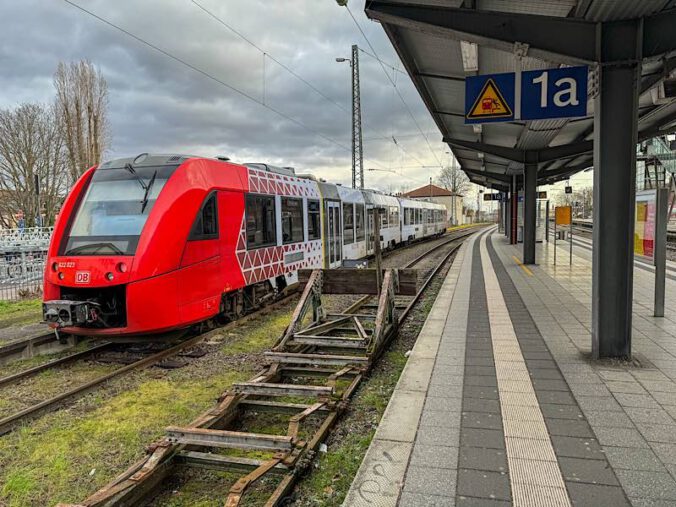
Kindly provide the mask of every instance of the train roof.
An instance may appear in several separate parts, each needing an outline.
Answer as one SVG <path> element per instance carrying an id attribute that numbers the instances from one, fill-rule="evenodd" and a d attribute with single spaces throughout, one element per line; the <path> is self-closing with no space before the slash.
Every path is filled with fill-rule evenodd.
<path id="1" fill-rule="evenodd" d="M 366 203 L 381 206 L 398 206 L 399 203 L 396 197 L 371 190 L 363 190 L 362 192 L 365 198 Z"/>
<path id="2" fill-rule="evenodd" d="M 101 169 L 119 168 L 123 167 L 127 164 L 131 164 L 135 167 L 170 165 L 178 165 L 192 158 L 207 158 L 193 155 L 181 154 L 155 154 L 143 153 L 132 157 L 128 157 L 109 160 L 99 165 Z"/>

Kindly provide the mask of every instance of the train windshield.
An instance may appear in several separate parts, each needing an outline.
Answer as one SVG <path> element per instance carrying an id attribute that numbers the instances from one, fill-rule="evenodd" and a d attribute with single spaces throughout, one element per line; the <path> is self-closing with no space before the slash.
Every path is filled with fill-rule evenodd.
<path id="1" fill-rule="evenodd" d="M 142 230 L 159 194 L 176 166 L 147 166 L 134 168 L 126 167 L 97 169 L 94 174 L 72 224 L 62 255 L 131 255 L 135 253 Z"/>

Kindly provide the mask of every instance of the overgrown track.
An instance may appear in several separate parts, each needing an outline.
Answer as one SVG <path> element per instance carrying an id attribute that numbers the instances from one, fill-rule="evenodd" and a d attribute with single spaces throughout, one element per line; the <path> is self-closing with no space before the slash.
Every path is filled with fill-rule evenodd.
<path id="1" fill-rule="evenodd" d="M 195 346 L 208 337 L 211 333 L 207 332 L 190 338 L 178 344 L 151 355 L 145 357 L 62 393 L 17 412 L 0 420 L 0 436 L 16 428 L 20 424 L 61 406 L 64 402 L 71 401 L 87 393 L 112 379 L 128 373 L 155 365 L 190 348 Z M 0 387 L 4 388 L 46 370 L 87 358 L 108 349 L 115 344 L 105 343 L 80 352 L 69 355 L 0 379 Z M 232 329 L 258 316 L 262 312 L 270 311 L 287 303 L 296 295 L 292 292 L 261 309 L 244 316 L 219 328 L 221 331 Z"/>
<path id="2" fill-rule="evenodd" d="M 117 377 L 155 365 L 198 344 L 206 338 L 209 333 L 202 333 L 178 344 L 142 358 L 57 395 L 16 412 L 10 415 L 0 419 L 0 435 L 6 434 L 22 423 L 56 409 Z M 92 347 L 86 350 L 71 354 L 19 372 L 0 378 L 0 388 L 5 389 L 17 383 L 50 369 L 93 358 L 99 353 L 110 350 L 115 344 L 106 342 Z M 296 296 L 296 291 L 291 291 L 286 295 L 260 309 L 244 316 L 219 328 L 222 331 L 232 329 L 260 315 L 261 312 L 273 310 L 287 303 Z M 415 259 L 412 264 L 458 238 L 467 235 L 466 230 L 458 234 L 450 233 L 450 239 L 419 242 L 387 252 L 385 257 L 420 245 L 438 241 L 428 252 Z M 29 339 L 25 341 L 38 339 L 42 342 L 56 341 L 54 333 Z"/>
<path id="3" fill-rule="evenodd" d="M 418 291 L 413 283 L 419 274 L 411 269 L 385 270 L 381 280 L 375 270 L 312 271 L 286 332 L 266 355 L 269 365 L 249 381 L 236 384 L 222 395 L 217 406 L 206 412 L 186 427 L 169 427 L 165 438 L 149 447 L 149 455 L 85 501 L 79 506 L 137 505 L 151 496 L 172 473 L 175 465 L 199 466 L 223 471 L 245 473 L 232 485 L 225 506 L 237 507 L 254 488 L 258 498 L 267 498 L 266 506 L 278 505 L 297 479 L 310 464 L 316 450 L 347 405 L 361 381 L 384 351 L 402 323 L 432 280 L 461 245 L 464 238 L 476 231 L 469 231 L 434 246 L 407 266 L 429 265 L 421 269 L 425 280 Z M 338 314 L 324 312 L 321 294 L 360 294 L 369 293 Z"/>

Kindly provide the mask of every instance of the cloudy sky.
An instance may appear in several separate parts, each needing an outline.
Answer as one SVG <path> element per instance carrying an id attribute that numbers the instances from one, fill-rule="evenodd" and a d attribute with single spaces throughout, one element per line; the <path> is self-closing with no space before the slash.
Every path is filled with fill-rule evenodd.
<path id="1" fill-rule="evenodd" d="M 209 156 L 226 155 L 237 161 L 262 161 L 296 168 L 336 182 L 349 183 L 351 163 L 350 111 L 351 103 L 350 69 L 347 63 L 335 63 L 335 57 L 349 57 L 352 43 L 372 52 L 347 11 L 333 0 L 115 0 L 73 0 L 73 2 L 209 75 L 213 80 L 130 37 L 62 0 L 2 1 L 0 8 L 3 30 L 0 34 L 0 107 L 12 107 L 21 102 L 49 102 L 53 97 L 52 75 L 59 61 L 88 59 L 100 68 L 109 85 L 112 144 L 108 157 L 127 156 L 143 152 L 182 152 Z M 366 172 L 366 186 L 386 190 L 399 190 L 425 184 L 438 173 L 438 165 L 450 163 L 448 149 L 406 73 L 386 67 L 429 142 L 429 146 L 377 61 L 361 51 L 360 58 L 365 168 L 380 170 Z M 363 13 L 364 0 L 350 0 L 350 8 L 381 60 L 400 68 L 400 63 L 380 25 L 368 20 Z M 272 60 L 276 59 L 303 79 L 299 79 Z"/>

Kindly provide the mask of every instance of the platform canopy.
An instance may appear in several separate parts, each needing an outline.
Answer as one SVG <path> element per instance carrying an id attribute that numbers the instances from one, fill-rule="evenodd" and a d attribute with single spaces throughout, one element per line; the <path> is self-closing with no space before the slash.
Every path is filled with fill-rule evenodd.
<path id="1" fill-rule="evenodd" d="M 676 0 L 367 0 L 365 11 L 368 17 L 381 23 L 443 136 L 469 178 L 475 183 L 506 190 L 513 174 L 522 174 L 527 151 L 536 154 L 539 163 L 537 184 L 546 184 L 562 180 L 593 165 L 594 98 L 598 91 L 597 54 L 601 27 L 621 33 L 623 20 L 642 18 L 642 60 L 639 105 L 638 141 L 676 130 L 676 102 L 657 98 L 657 86 L 676 69 Z M 464 116 L 465 78 L 472 75 L 514 72 L 520 64 L 520 70 L 533 70 L 572 65 L 589 65 L 588 99 L 588 117 L 507 122 L 466 126 Z M 626 44 L 635 44 L 630 37 Z"/>

